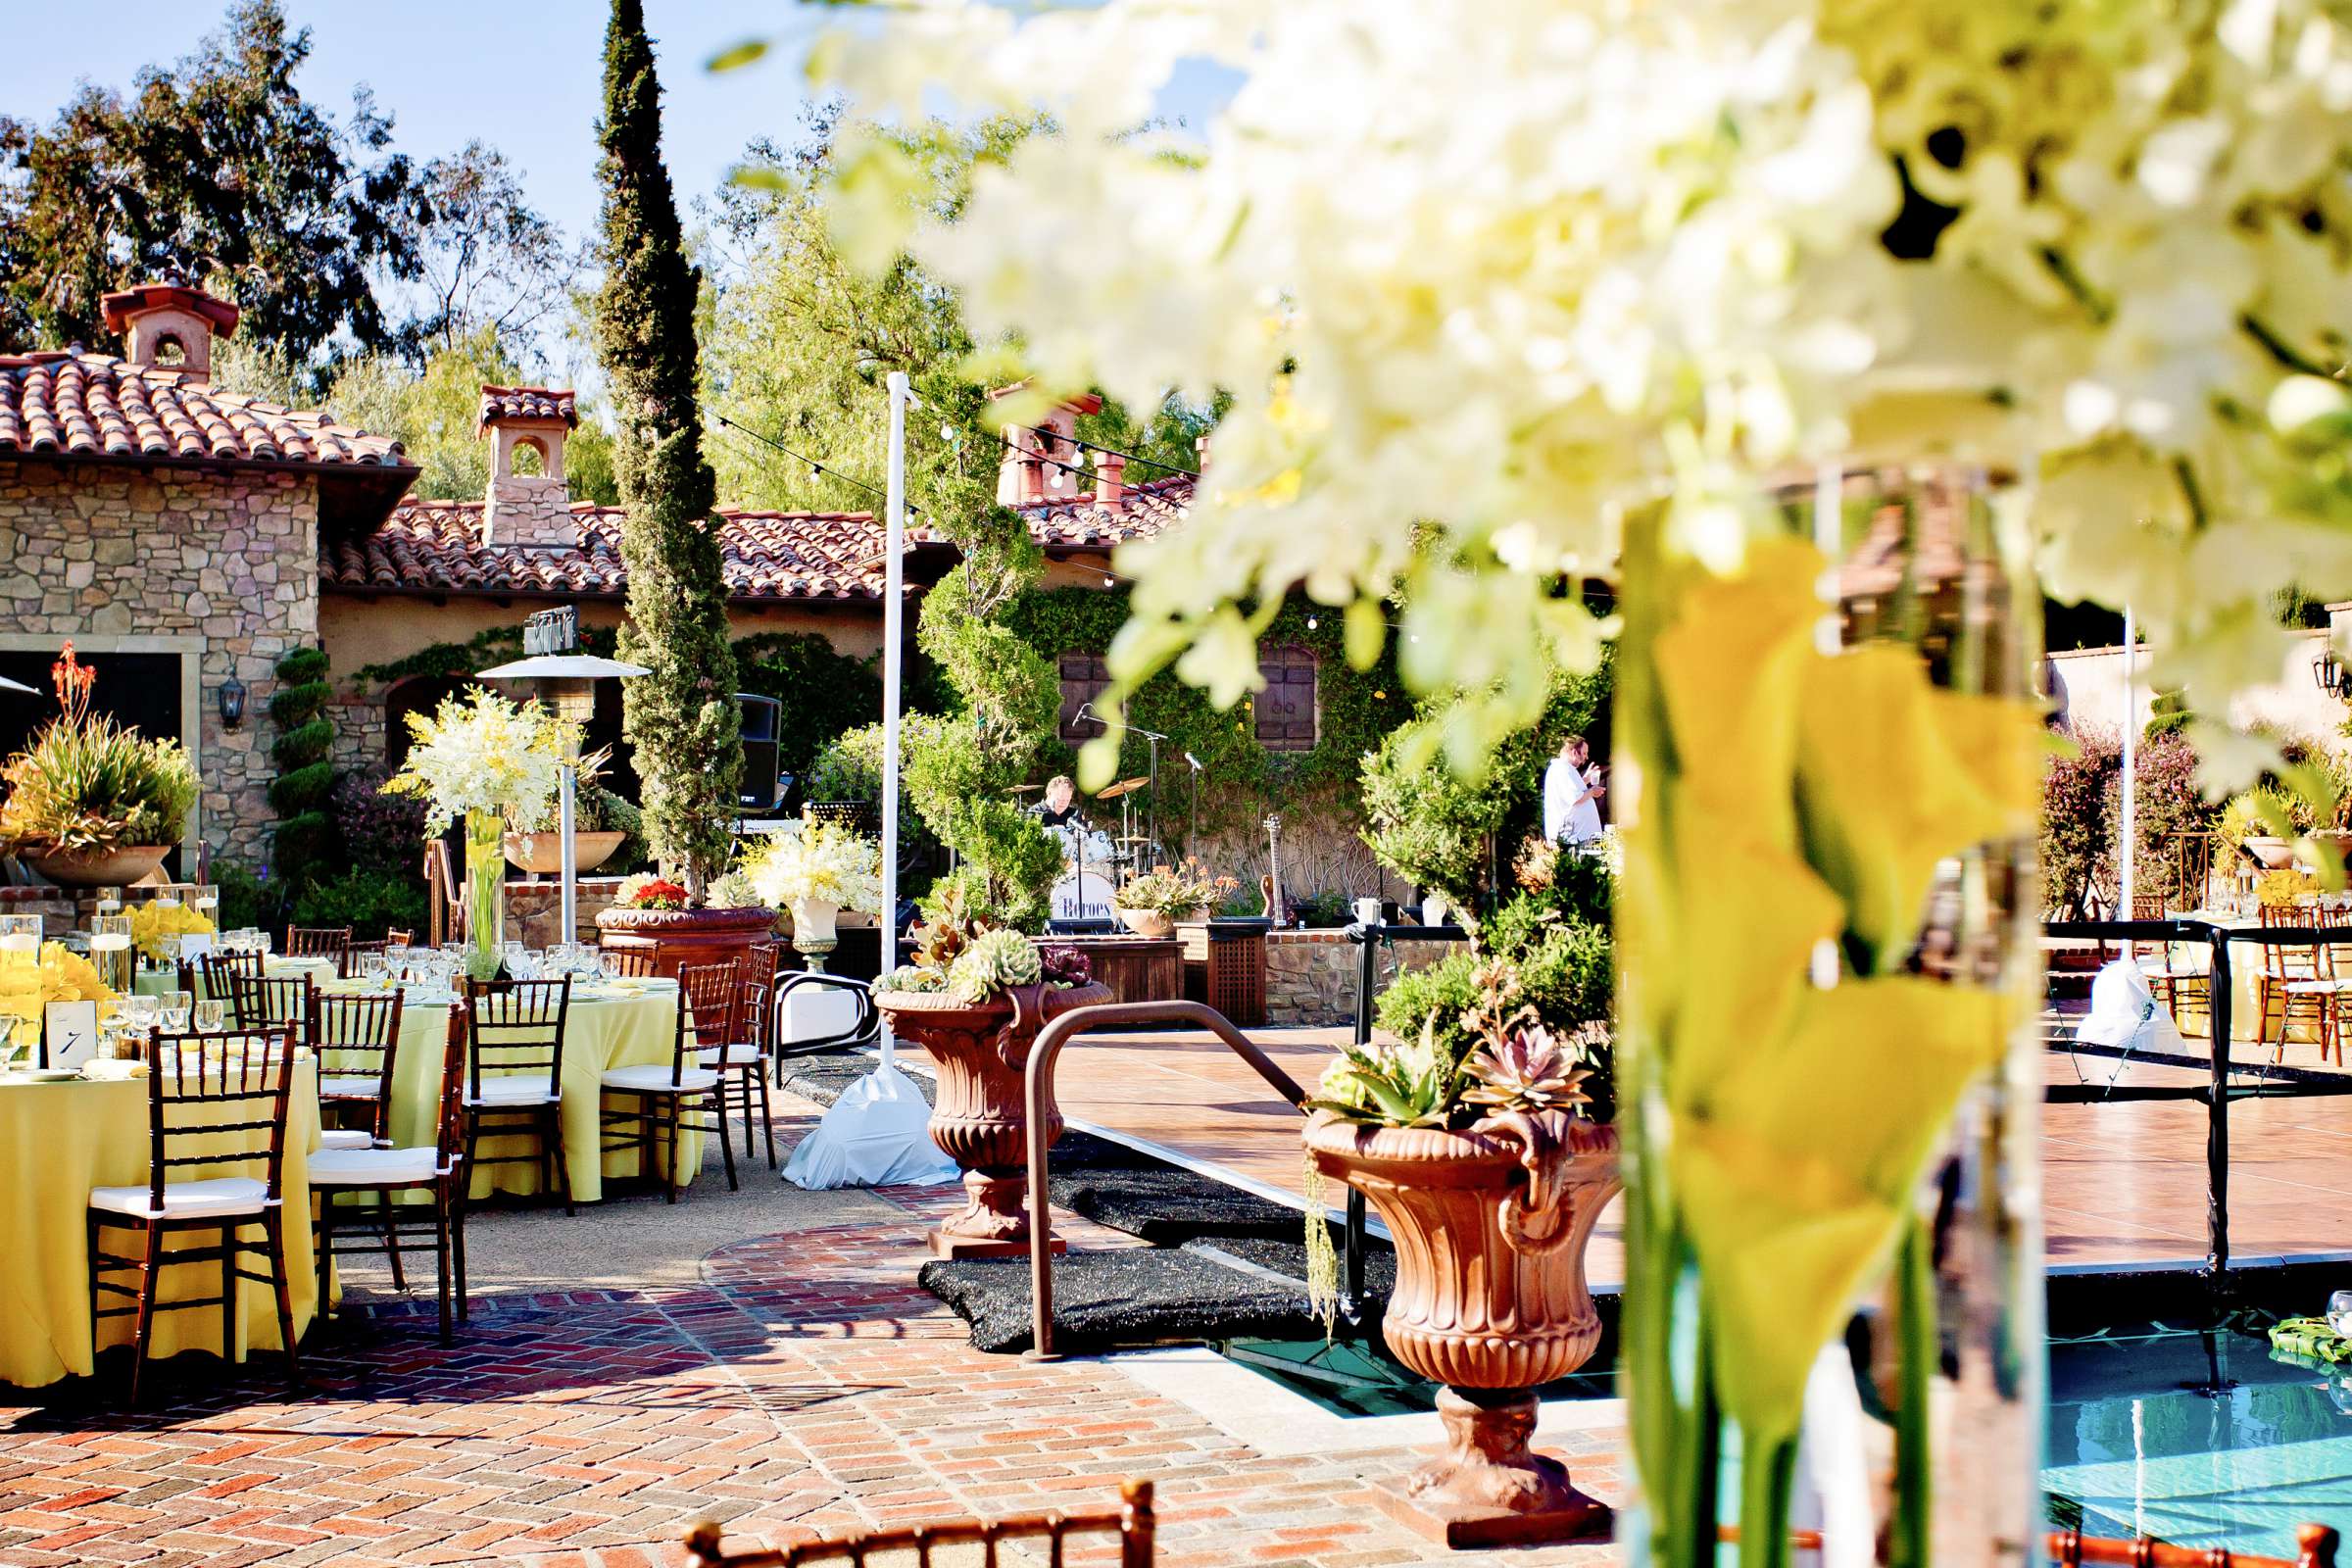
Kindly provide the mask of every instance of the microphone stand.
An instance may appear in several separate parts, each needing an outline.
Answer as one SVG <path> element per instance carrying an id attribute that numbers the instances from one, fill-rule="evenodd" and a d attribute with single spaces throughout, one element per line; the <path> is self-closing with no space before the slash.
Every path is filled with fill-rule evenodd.
<path id="1" fill-rule="evenodd" d="M 1159 853 L 1156 831 L 1157 768 L 1160 743 L 1168 739 L 1167 735 L 1129 724 L 1124 726 L 1132 733 L 1147 739 L 1150 747 L 1149 778 L 1152 799 L 1147 840 L 1146 870 L 1156 868 Z M 1104 722 L 1091 712 L 1091 702 L 1082 705 L 1076 718 Z"/>

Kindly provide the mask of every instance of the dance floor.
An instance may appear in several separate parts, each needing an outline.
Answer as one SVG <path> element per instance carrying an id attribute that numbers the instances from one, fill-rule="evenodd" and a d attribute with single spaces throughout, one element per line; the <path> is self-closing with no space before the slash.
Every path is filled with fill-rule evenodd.
<path id="1" fill-rule="evenodd" d="M 1167 1032 L 1080 1036 L 1060 1060 L 1056 1095 L 1070 1122 L 1291 1203 L 1300 1202 L 1299 1117 L 1242 1061 L 1204 1033 Z M 2206 1256 L 2206 1109 L 2200 1102 L 2044 1105 L 2043 1153 L 2048 1258 L 2053 1267 L 2193 1265 Z M 2230 1240 L 2235 1260 L 2352 1251 L 2352 1097 L 2239 1102 L 2231 1107 Z M 2202 1083 L 2202 1069 L 2135 1064 L 2052 1051 L 2043 1059 L 2048 1083 Z M 1251 1030 L 1251 1036 L 1297 1081 L 1310 1088 L 1347 1033 L 1344 1029 Z M 1589 1259 L 1594 1284 L 1615 1283 L 1623 1270 L 1615 1204 L 1599 1226 Z"/>

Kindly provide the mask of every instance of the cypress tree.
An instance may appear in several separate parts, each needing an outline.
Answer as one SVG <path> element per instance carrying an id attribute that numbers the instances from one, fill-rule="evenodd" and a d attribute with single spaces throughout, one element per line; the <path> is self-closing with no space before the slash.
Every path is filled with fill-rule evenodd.
<path id="1" fill-rule="evenodd" d="M 715 476 L 703 452 L 694 313 L 700 279 L 687 259 L 672 185 L 660 154 L 660 88 L 640 0 L 614 0 L 607 35 L 600 166 L 605 280 L 596 305 L 597 343 L 619 425 L 613 467 L 625 515 L 620 544 L 629 586 L 619 656 L 652 671 L 624 684 L 624 732 L 642 782 L 645 836 L 653 853 L 699 900 L 730 853 L 741 764 L 736 666 L 728 641 L 721 555 L 710 517 L 715 502 Z"/>

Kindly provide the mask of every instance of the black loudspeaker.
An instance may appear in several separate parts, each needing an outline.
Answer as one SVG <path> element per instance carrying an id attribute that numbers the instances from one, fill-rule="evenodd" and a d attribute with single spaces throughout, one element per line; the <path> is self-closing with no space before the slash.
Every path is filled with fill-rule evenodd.
<path id="1" fill-rule="evenodd" d="M 772 810 L 779 802 L 779 769 L 778 737 L 782 705 L 778 700 L 755 694 L 738 693 L 744 760 L 738 805 L 749 810 L 763 811 Z"/>

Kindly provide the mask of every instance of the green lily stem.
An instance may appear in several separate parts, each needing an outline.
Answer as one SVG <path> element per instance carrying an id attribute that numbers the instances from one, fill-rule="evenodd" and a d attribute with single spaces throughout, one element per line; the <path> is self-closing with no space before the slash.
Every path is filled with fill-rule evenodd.
<path id="1" fill-rule="evenodd" d="M 1931 1237 L 1926 1223 L 1914 1214 L 1898 1242 L 1896 1322 L 1898 1351 L 1892 1510 L 1888 1535 L 1888 1568 L 1928 1568 L 1931 1561 L 1932 1461 L 1929 1414 L 1930 1387 L 1939 1352 Z"/>
<path id="2" fill-rule="evenodd" d="M 1771 1436 L 1742 1428 L 1741 1490 L 1739 1559 L 1740 1568 L 1788 1568 L 1792 1558 L 1789 1533 L 1797 1446 L 1793 1433 Z"/>

